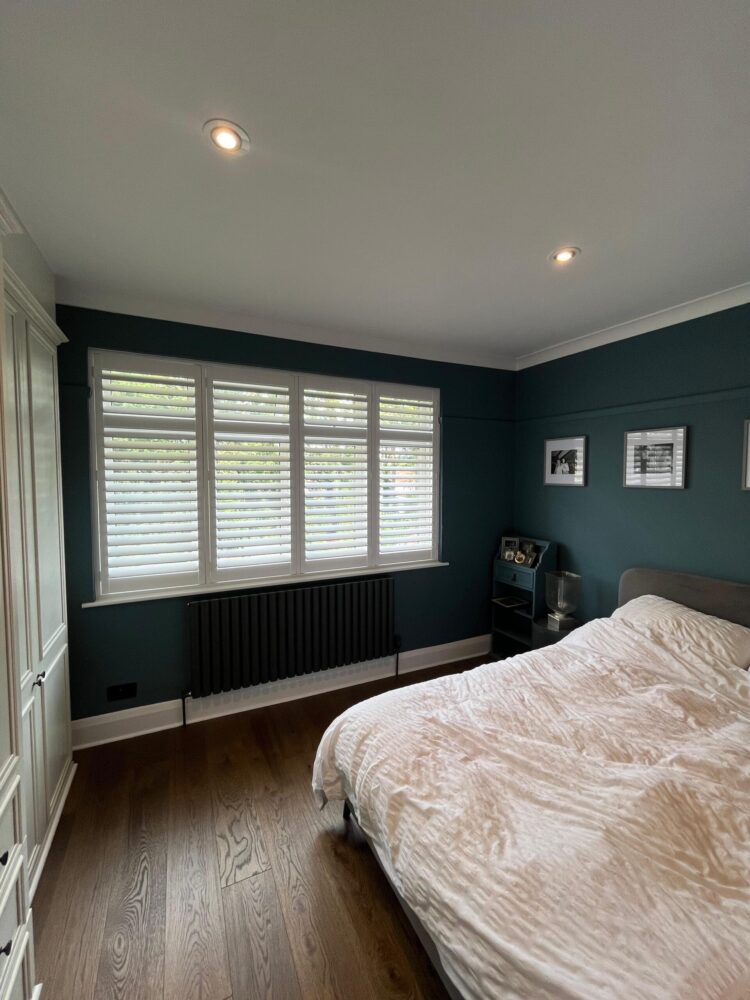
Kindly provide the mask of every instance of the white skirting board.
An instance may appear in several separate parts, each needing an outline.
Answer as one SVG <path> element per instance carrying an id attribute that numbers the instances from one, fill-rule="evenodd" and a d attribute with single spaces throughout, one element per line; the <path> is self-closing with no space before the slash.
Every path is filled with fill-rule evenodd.
<path id="1" fill-rule="evenodd" d="M 194 700 L 188 697 L 186 704 L 187 723 L 192 723 L 326 692 L 391 676 L 395 670 L 395 656 L 294 677 Z M 72 724 L 73 749 L 77 750 L 172 728 L 182 725 L 182 703 L 179 698 L 170 701 L 74 720 Z M 490 635 L 482 635 L 439 645 L 401 652 L 399 662 L 399 673 L 404 674 L 487 654 L 490 649 Z"/>

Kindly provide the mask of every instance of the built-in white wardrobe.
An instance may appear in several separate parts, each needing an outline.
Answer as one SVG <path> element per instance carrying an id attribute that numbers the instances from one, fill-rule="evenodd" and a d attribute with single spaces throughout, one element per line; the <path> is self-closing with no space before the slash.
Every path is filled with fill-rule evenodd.
<path id="1" fill-rule="evenodd" d="M 0 577 L 0 654 L 3 662 L 0 672 L 0 1000 L 28 1000 L 39 995 L 34 969 L 31 901 L 75 770 L 71 755 L 67 637 L 61 493 L 57 348 L 66 338 L 6 263 L 0 270 L 3 310 L 0 319 L 0 553 L 3 561 Z"/>

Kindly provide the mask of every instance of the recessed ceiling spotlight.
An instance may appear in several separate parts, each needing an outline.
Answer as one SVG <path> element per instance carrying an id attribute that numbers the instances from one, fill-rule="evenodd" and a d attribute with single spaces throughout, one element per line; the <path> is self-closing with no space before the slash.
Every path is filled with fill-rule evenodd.
<path id="1" fill-rule="evenodd" d="M 550 254 L 549 258 L 552 263 L 559 265 L 563 265 L 567 264 L 577 257 L 581 252 L 579 247 L 567 246 L 559 249 Z"/>
<path id="2" fill-rule="evenodd" d="M 216 148 L 225 153 L 232 155 L 241 155 L 248 151 L 250 144 L 249 136 L 240 126 L 227 120 L 219 119 L 211 119 L 205 123 L 203 130 L 208 136 Z"/>

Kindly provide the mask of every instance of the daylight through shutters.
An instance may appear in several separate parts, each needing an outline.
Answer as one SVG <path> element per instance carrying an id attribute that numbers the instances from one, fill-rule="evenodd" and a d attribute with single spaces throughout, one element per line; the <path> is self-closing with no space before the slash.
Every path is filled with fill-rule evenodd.
<path id="1" fill-rule="evenodd" d="M 367 565 L 368 555 L 368 394 L 334 387 L 326 388 L 304 386 L 303 392 L 304 462 L 304 564 L 325 562 L 331 568 Z"/>
<path id="2" fill-rule="evenodd" d="M 221 588 L 264 580 L 302 579 L 312 574 L 370 570 L 437 560 L 437 494 L 439 394 L 438 390 L 207 364 L 98 351 L 92 353 L 92 464 L 96 479 L 97 559 L 97 598 Z"/>
<path id="3" fill-rule="evenodd" d="M 434 502 L 434 406 L 431 400 L 415 398 L 402 398 L 381 394 L 379 401 L 379 553 L 388 556 L 427 552 L 431 551 L 433 540 Z"/>
<path id="4" fill-rule="evenodd" d="M 173 375 L 146 369 L 140 371 L 105 368 L 101 370 L 97 394 L 100 411 L 98 450 L 102 585 L 110 592 L 199 583 L 200 576 L 199 503 L 196 393 L 196 375 L 177 369 Z"/>
<path id="5" fill-rule="evenodd" d="M 291 562 L 290 390 L 288 386 L 254 384 L 214 379 L 212 385 L 213 435 L 215 572 L 218 578 L 240 578 L 248 572 L 290 572 Z"/>

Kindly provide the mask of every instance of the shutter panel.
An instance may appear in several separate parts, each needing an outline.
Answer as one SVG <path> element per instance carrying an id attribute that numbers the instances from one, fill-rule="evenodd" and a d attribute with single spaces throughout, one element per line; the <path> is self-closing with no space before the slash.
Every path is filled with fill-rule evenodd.
<path id="1" fill-rule="evenodd" d="M 239 579 L 260 575 L 290 574 L 291 564 L 290 383 L 280 385 L 212 379 L 212 387 L 214 567 L 214 579 Z"/>
<path id="2" fill-rule="evenodd" d="M 394 387 L 387 387 L 378 392 L 378 470 L 379 474 L 378 553 L 380 561 L 405 561 L 432 557 L 436 554 L 435 537 L 435 495 L 436 491 L 435 438 L 436 402 L 431 394 L 415 389 L 414 398 L 393 396 Z"/>
<path id="3" fill-rule="evenodd" d="M 199 482 L 197 372 L 177 362 L 160 370 L 136 362 L 124 368 L 99 368 L 95 396 L 99 432 L 97 441 L 101 584 L 103 593 L 118 593 L 200 583 Z"/>
<path id="4" fill-rule="evenodd" d="M 158 596 L 284 579 L 428 562 L 437 558 L 439 435 L 439 391 L 428 389 L 111 352 L 92 351 L 92 459 L 96 484 L 97 598 Z"/>
<path id="5" fill-rule="evenodd" d="M 321 568 L 343 568 L 367 565 L 368 555 L 368 423 L 369 401 L 367 388 L 355 383 L 316 381 L 314 385 L 302 385 L 304 487 L 304 566 L 317 565 Z"/>

